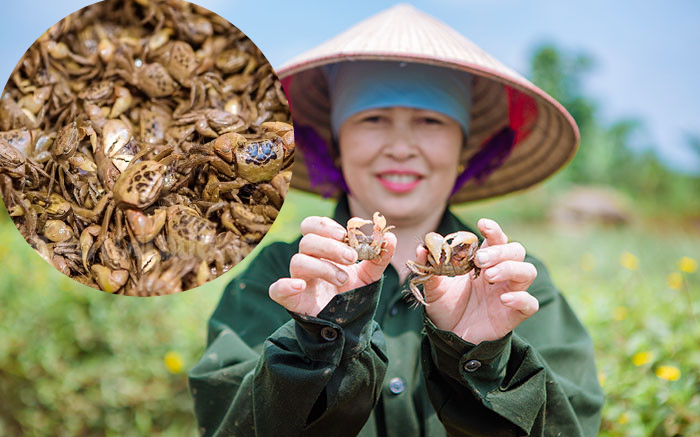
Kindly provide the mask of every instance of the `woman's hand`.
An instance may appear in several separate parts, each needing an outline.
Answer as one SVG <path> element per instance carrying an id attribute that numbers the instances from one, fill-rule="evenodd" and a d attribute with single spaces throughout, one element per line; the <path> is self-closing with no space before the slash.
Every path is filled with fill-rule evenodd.
<path id="1" fill-rule="evenodd" d="M 532 264 L 524 262 L 525 250 L 519 243 L 508 243 L 507 237 L 495 221 L 482 218 L 477 225 L 485 240 L 478 252 L 474 262 L 482 269 L 480 276 L 475 279 L 472 273 L 456 277 L 436 276 L 424 283 L 424 292 L 427 303 L 426 312 L 431 321 L 440 329 L 454 332 L 465 340 L 474 344 L 502 338 L 522 322 L 537 312 L 539 305 L 537 299 L 525 291 L 535 279 L 537 272 Z M 425 264 L 428 252 L 420 245 L 417 251 L 418 262 Z"/>
<path id="2" fill-rule="evenodd" d="M 316 316 L 330 301 L 337 294 L 373 283 L 380 279 L 394 252 L 396 245 L 396 236 L 389 231 L 385 235 L 386 251 L 382 252 L 381 259 L 357 263 L 357 253 L 343 242 L 346 234 L 346 229 L 330 218 L 313 216 L 304 219 L 301 225 L 302 238 L 299 245 L 299 252 L 293 256 L 290 262 L 290 278 L 281 278 L 270 286 L 269 294 L 272 299 L 290 311 L 307 315 Z"/>

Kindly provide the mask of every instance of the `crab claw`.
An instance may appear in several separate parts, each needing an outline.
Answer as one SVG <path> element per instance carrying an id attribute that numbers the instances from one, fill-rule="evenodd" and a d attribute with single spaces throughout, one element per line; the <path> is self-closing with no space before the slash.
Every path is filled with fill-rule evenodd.
<path id="1" fill-rule="evenodd" d="M 352 217 L 354 218 L 349 219 L 347 223 L 347 228 L 350 229 L 356 229 L 368 224 L 372 224 L 372 221 L 368 220 L 366 220 L 356 217 Z"/>
<path id="2" fill-rule="evenodd" d="M 282 122 L 265 122 L 260 125 L 260 127 L 268 131 L 271 131 L 282 138 L 284 146 L 287 151 L 293 150 L 295 146 L 294 139 L 294 133 L 292 125 Z"/>
<path id="3" fill-rule="evenodd" d="M 450 247 L 456 247 L 463 244 L 466 245 L 470 245 L 478 242 L 477 236 L 470 232 L 460 231 L 455 233 L 449 234 L 445 237 L 445 241 L 447 242 L 451 240 L 449 244 Z"/>
<path id="4" fill-rule="evenodd" d="M 373 221 L 375 228 L 375 229 L 380 230 L 384 229 L 386 226 L 386 221 L 385 217 L 380 214 L 379 212 L 375 212 L 373 216 Z"/>
<path id="5" fill-rule="evenodd" d="M 425 235 L 425 244 L 430 254 L 436 263 L 440 263 L 441 254 L 444 249 L 448 261 L 451 254 L 451 251 L 449 245 L 445 244 L 446 239 L 439 234 L 434 232 L 431 232 Z"/>
<path id="6" fill-rule="evenodd" d="M 239 134 L 230 132 L 220 136 L 214 141 L 213 148 L 214 152 L 220 157 L 229 163 L 233 162 L 234 154 L 238 147 L 246 143 L 246 138 Z"/>

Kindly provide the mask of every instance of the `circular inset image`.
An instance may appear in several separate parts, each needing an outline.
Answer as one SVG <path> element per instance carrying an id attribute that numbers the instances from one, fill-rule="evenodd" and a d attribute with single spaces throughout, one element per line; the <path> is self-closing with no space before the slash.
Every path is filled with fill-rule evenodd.
<path id="1" fill-rule="evenodd" d="M 0 194 L 16 226 L 29 244 L 52 266 L 82 284 L 113 293 L 134 296 L 150 296 L 175 293 L 201 285 L 231 269 L 259 243 L 273 223 L 284 200 L 291 176 L 294 146 L 289 106 L 278 77 L 258 48 L 236 27 L 211 11 L 183 1 L 156 2 L 107 0 L 87 7 L 64 18 L 39 37 L 20 60 L 5 87 L 0 104 Z"/>

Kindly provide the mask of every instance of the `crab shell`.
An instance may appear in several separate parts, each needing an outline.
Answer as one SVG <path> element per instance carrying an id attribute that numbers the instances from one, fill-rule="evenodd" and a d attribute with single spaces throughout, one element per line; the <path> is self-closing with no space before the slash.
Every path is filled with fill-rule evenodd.
<path id="1" fill-rule="evenodd" d="M 284 151 L 281 139 L 263 139 L 255 141 L 249 141 L 243 146 L 238 147 L 235 152 L 238 174 L 245 179 L 252 183 L 256 183 L 270 180 L 279 172 L 282 167 L 284 156 Z"/>
<path id="2" fill-rule="evenodd" d="M 425 246 L 429 253 L 428 262 L 429 266 L 426 266 L 433 274 L 438 275 L 455 276 L 468 273 L 475 267 L 472 261 L 478 246 L 478 238 L 472 233 L 464 231 L 448 234 L 444 238 L 439 234 L 432 232 L 428 233 L 425 238 Z"/>
<path id="3" fill-rule="evenodd" d="M 166 172 L 166 166 L 159 162 L 151 161 L 142 161 L 126 169 L 119 177 L 113 186 L 114 198 L 117 205 L 123 208 L 143 209 L 151 205 L 157 200 L 161 190 L 164 185 L 164 176 Z"/>
<path id="4" fill-rule="evenodd" d="M 418 304 L 428 305 L 418 287 L 434 276 L 455 276 L 467 274 L 474 269 L 475 277 L 479 277 L 480 269 L 472 262 L 479 245 L 478 237 L 470 232 L 461 231 L 443 236 L 433 232 L 426 234 L 424 247 L 428 250 L 427 265 L 422 265 L 410 260 L 405 264 L 411 273 L 409 281 L 409 289 Z"/>

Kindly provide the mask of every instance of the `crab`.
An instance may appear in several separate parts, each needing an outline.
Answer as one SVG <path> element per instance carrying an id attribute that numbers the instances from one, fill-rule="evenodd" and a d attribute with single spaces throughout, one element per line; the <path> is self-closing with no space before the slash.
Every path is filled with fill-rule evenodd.
<path id="1" fill-rule="evenodd" d="M 180 86 L 170 75 L 165 67 L 161 64 L 157 62 L 151 63 L 146 63 L 141 59 L 135 58 L 130 48 L 123 44 L 118 47 L 113 58 L 104 74 L 105 77 L 119 76 L 133 87 L 137 88 L 150 98 L 170 97 L 179 90 Z"/>
<path id="2" fill-rule="evenodd" d="M 20 190 L 22 190 L 28 179 L 27 171 L 31 172 L 33 183 L 37 183 L 39 179 L 39 174 L 48 178 L 49 176 L 41 167 L 29 158 L 27 158 L 7 141 L 0 139 L 0 174 L 6 174 L 10 177 L 21 181 L 21 185 Z"/>
<path id="3" fill-rule="evenodd" d="M 117 217 L 117 228 L 122 229 L 124 211 L 133 210 L 142 211 L 157 201 L 163 189 L 167 184 L 167 166 L 159 160 L 166 154 L 157 155 L 151 160 L 135 162 L 152 149 L 146 147 L 134 156 L 123 172 L 118 175 L 112 185 L 112 191 L 103 197 L 93 211 L 93 222 L 97 221 L 98 216 L 104 211 L 101 230 L 96 241 L 92 245 L 86 258 L 91 259 L 96 252 L 108 238 L 108 226 L 116 207 L 118 212 Z M 96 151 L 102 151 L 98 147 Z"/>
<path id="4" fill-rule="evenodd" d="M 239 177 L 251 183 L 269 182 L 283 169 L 287 168 L 292 163 L 295 146 L 292 125 L 281 122 L 269 122 L 261 124 L 262 138 L 249 139 L 243 135 L 233 132 L 229 132 L 204 145 L 195 145 L 190 149 L 190 153 L 202 153 L 202 162 L 208 162 L 221 173 L 230 178 L 235 178 Z M 231 188 L 241 188 L 237 182 Z"/>
<path id="5" fill-rule="evenodd" d="M 190 97 L 189 102 L 183 101 L 175 111 L 174 116 L 178 117 L 188 111 L 202 107 L 207 94 L 207 86 L 220 90 L 219 82 L 223 81 L 219 74 L 211 71 L 206 71 L 210 65 L 198 61 L 194 50 L 191 45 L 183 41 L 174 41 L 162 45 L 154 54 L 155 58 L 165 67 L 172 77 L 184 87 L 190 89 Z"/>
<path id="6" fill-rule="evenodd" d="M 344 242 L 358 253 L 358 260 L 372 260 L 378 257 L 381 261 L 381 252 L 386 251 L 384 237 L 385 233 L 395 227 L 393 226 L 386 226 L 386 220 L 379 212 L 375 212 L 371 221 L 356 217 L 349 219 L 347 223 L 347 235 Z M 359 228 L 369 224 L 373 224 L 373 232 L 371 236 L 363 233 Z"/>
<path id="7" fill-rule="evenodd" d="M 173 124 L 175 126 L 188 126 L 188 134 L 195 131 L 204 137 L 215 138 L 229 132 L 235 132 L 246 129 L 245 120 L 238 116 L 223 110 L 213 109 L 204 109 L 187 112 L 181 115 Z"/>
<path id="8" fill-rule="evenodd" d="M 50 180 L 47 193 L 51 195 L 56 176 L 57 171 L 62 194 L 65 198 L 68 192 L 65 183 L 65 179 L 69 180 L 74 187 L 78 178 L 70 172 L 72 167 L 79 167 L 82 162 L 80 155 L 76 158 L 76 152 L 80 143 L 85 136 L 89 136 L 91 143 L 95 143 L 97 139 L 96 134 L 89 122 L 81 115 L 77 119 L 61 128 L 58 133 L 56 139 L 49 148 L 49 154 L 41 154 L 36 157 L 37 162 L 47 161 L 44 169 L 50 176 Z"/>
<path id="9" fill-rule="evenodd" d="M 473 262 L 479 243 L 478 237 L 471 232 L 461 231 L 442 236 L 434 232 L 426 233 L 424 247 L 428 251 L 427 260 L 427 265 L 423 265 L 411 260 L 407 261 L 406 265 L 411 273 L 409 280 L 409 289 L 418 303 L 428 305 L 417 286 L 424 283 L 434 276 L 455 276 L 464 275 L 474 270 L 474 278 L 479 277 L 480 269 Z"/>
<path id="10" fill-rule="evenodd" d="M 94 114 L 92 106 L 96 106 L 100 111 L 103 109 L 96 105 L 107 105 L 105 108 L 106 112 L 104 116 L 114 119 L 129 109 L 134 101 L 128 88 L 124 86 L 121 82 L 116 82 L 109 80 L 105 80 L 94 83 L 88 86 L 78 93 L 78 97 L 84 100 L 85 111 L 90 115 L 92 121 Z"/>

